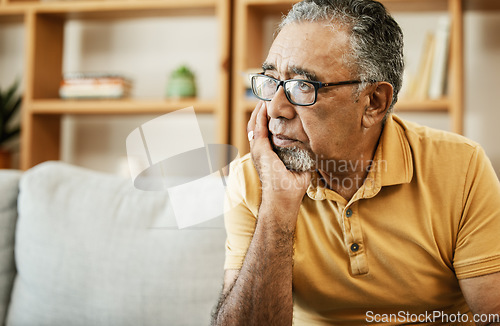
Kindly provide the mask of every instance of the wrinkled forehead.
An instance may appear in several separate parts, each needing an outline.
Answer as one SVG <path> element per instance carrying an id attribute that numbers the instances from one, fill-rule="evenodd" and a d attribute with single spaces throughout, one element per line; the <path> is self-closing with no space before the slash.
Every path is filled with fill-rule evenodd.
<path id="1" fill-rule="evenodd" d="M 349 72 L 348 65 L 348 59 L 352 51 L 347 30 L 345 27 L 332 25 L 331 23 L 319 22 L 294 22 L 283 27 L 276 37 L 271 47 L 268 55 L 264 63 L 263 68 L 267 71 L 271 70 L 278 74 L 280 78 L 292 78 L 292 76 L 301 76 L 313 80 L 325 80 L 325 78 L 333 78 L 337 75 L 344 75 Z"/>

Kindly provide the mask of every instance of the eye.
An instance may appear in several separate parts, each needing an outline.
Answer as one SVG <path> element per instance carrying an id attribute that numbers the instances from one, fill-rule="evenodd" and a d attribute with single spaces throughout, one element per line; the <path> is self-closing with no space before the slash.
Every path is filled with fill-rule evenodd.
<path id="1" fill-rule="evenodd" d="M 296 83 L 296 87 L 302 92 L 306 93 L 314 90 L 314 86 L 311 84 L 307 82 L 303 81 L 297 81 Z"/>
<path id="2" fill-rule="evenodd" d="M 272 88 L 276 86 L 276 81 L 275 79 L 271 79 L 272 77 L 270 78 L 265 78 L 263 82 L 261 83 L 266 87 L 270 87 Z M 271 76 L 267 76 L 265 77 L 269 77 Z"/>

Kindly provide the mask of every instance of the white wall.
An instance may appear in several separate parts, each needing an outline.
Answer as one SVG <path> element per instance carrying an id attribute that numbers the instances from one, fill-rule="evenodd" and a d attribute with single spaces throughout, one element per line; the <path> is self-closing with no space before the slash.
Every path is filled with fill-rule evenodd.
<path id="1" fill-rule="evenodd" d="M 21 79 L 23 70 L 24 58 L 24 27 L 22 23 L 0 23 L 0 85 L 2 89 L 7 87 L 17 78 Z"/>
<path id="2" fill-rule="evenodd" d="M 125 74 L 134 81 L 133 97 L 150 98 L 160 98 L 164 96 L 169 73 L 180 65 L 187 64 L 197 75 L 198 96 L 202 98 L 215 98 L 217 82 L 217 25 L 214 16 L 196 16 L 192 17 L 181 16 L 177 17 L 156 17 L 132 19 L 113 21 L 103 20 L 69 21 L 65 26 L 63 72 L 113 72 Z"/>

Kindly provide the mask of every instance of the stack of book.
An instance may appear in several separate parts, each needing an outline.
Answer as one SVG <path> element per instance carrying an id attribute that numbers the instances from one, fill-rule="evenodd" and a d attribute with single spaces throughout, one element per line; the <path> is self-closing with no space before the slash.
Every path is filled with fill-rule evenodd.
<path id="1" fill-rule="evenodd" d="M 450 39 L 449 37 L 450 21 L 448 17 L 442 17 L 438 22 L 437 30 L 428 33 L 422 49 L 418 70 L 415 75 L 410 77 L 409 86 L 405 93 L 405 97 L 414 100 L 439 99 L 446 95 L 446 91 L 448 70 L 449 48 Z"/>
<path id="2" fill-rule="evenodd" d="M 116 99 L 128 97 L 130 94 L 132 85 L 131 81 L 123 76 L 119 75 L 96 73 L 91 74 L 87 73 L 73 73 L 69 74 L 65 74 L 59 88 L 59 94 L 61 98 L 66 99 Z"/>

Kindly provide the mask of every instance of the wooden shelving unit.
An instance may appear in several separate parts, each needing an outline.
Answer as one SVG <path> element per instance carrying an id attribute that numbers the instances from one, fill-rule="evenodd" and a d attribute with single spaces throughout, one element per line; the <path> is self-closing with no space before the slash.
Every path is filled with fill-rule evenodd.
<path id="1" fill-rule="evenodd" d="M 23 21 L 26 31 L 26 45 L 24 78 L 25 86 L 22 122 L 21 151 L 21 169 L 27 169 L 46 160 L 58 159 L 60 154 L 61 117 L 66 114 L 95 114 L 110 115 L 133 114 L 163 114 L 192 105 L 197 112 L 215 114 L 217 124 L 217 138 L 220 143 L 227 143 L 229 139 L 228 116 L 229 101 L 230 15 L 230 0 L 185 0 L 181 1 L 163 0 L 90 0 L 66 1 L 0 0 L 0 22 L 12 20 Z M 214 100 L 185 99 L 180 101 L 160 99 L 154 100 L 131 99 L 98 101 L 72 101 L 59 99 L 58 92 L 62 74 L 64 26 L 67 21 L 73 19 L 119 19 L 139 17 L 179 16 L 180 15 L 208 15 L 215 16 L 218 24 L 218 66 L 217 71 L 218 93 Z"/>
<path id="2" fill-rule="evenodd" d="M 171 111 L 186 107 L 193 106 L 198 113 L 212 113 L 217 111 L 217 105 L 216 101 L 202 100 L 139 100 L 135 99 L 111 100 L 61 100 L 41 99 L 33 102 L 31 106 L 32 111 L 37 114 L 98 114 L 107 115 L 130 114 L 161 114 L 165 112 Z M 140 107 L 140 112 L 137 111 Z"/>
<path id="3" fill-rule="evenodd" d="M 260 66 L 265 58 L 265 46 L 262 41 L 264 37 L 265 21 L 270 17 L 286 14 L 293 4 L 298 1 L 286 0 L 235 0 L 233 64 L 232 123 L 231 137 L 233 144 L 239 148 L 240 152 L 245 152 L 249 150 L 246 132 L 246 126 L 250 113 L 254 109 L 256 102 L 245 97 L 245 82 L 242 76 L 243 72 Z M 448 93 L 446 97 L 438 100 L 427 100 L 417 101 L 399 100 L 395 108 L 396 112 L 447 112 L 450 116 L 452 125 L 450 129 L 459 134 L 463 133 L 463 110 L 464 102 L 463 95 L 464 91 L 463 86 L 464 71 L 463 64 L 463 13 L 462 0 L 381 0 L 391 12 L 405 11 L 424 14 L 431 11 L 446 11 L 451 18 L 450 41 L 450 51 L 448 73 Z"/>

